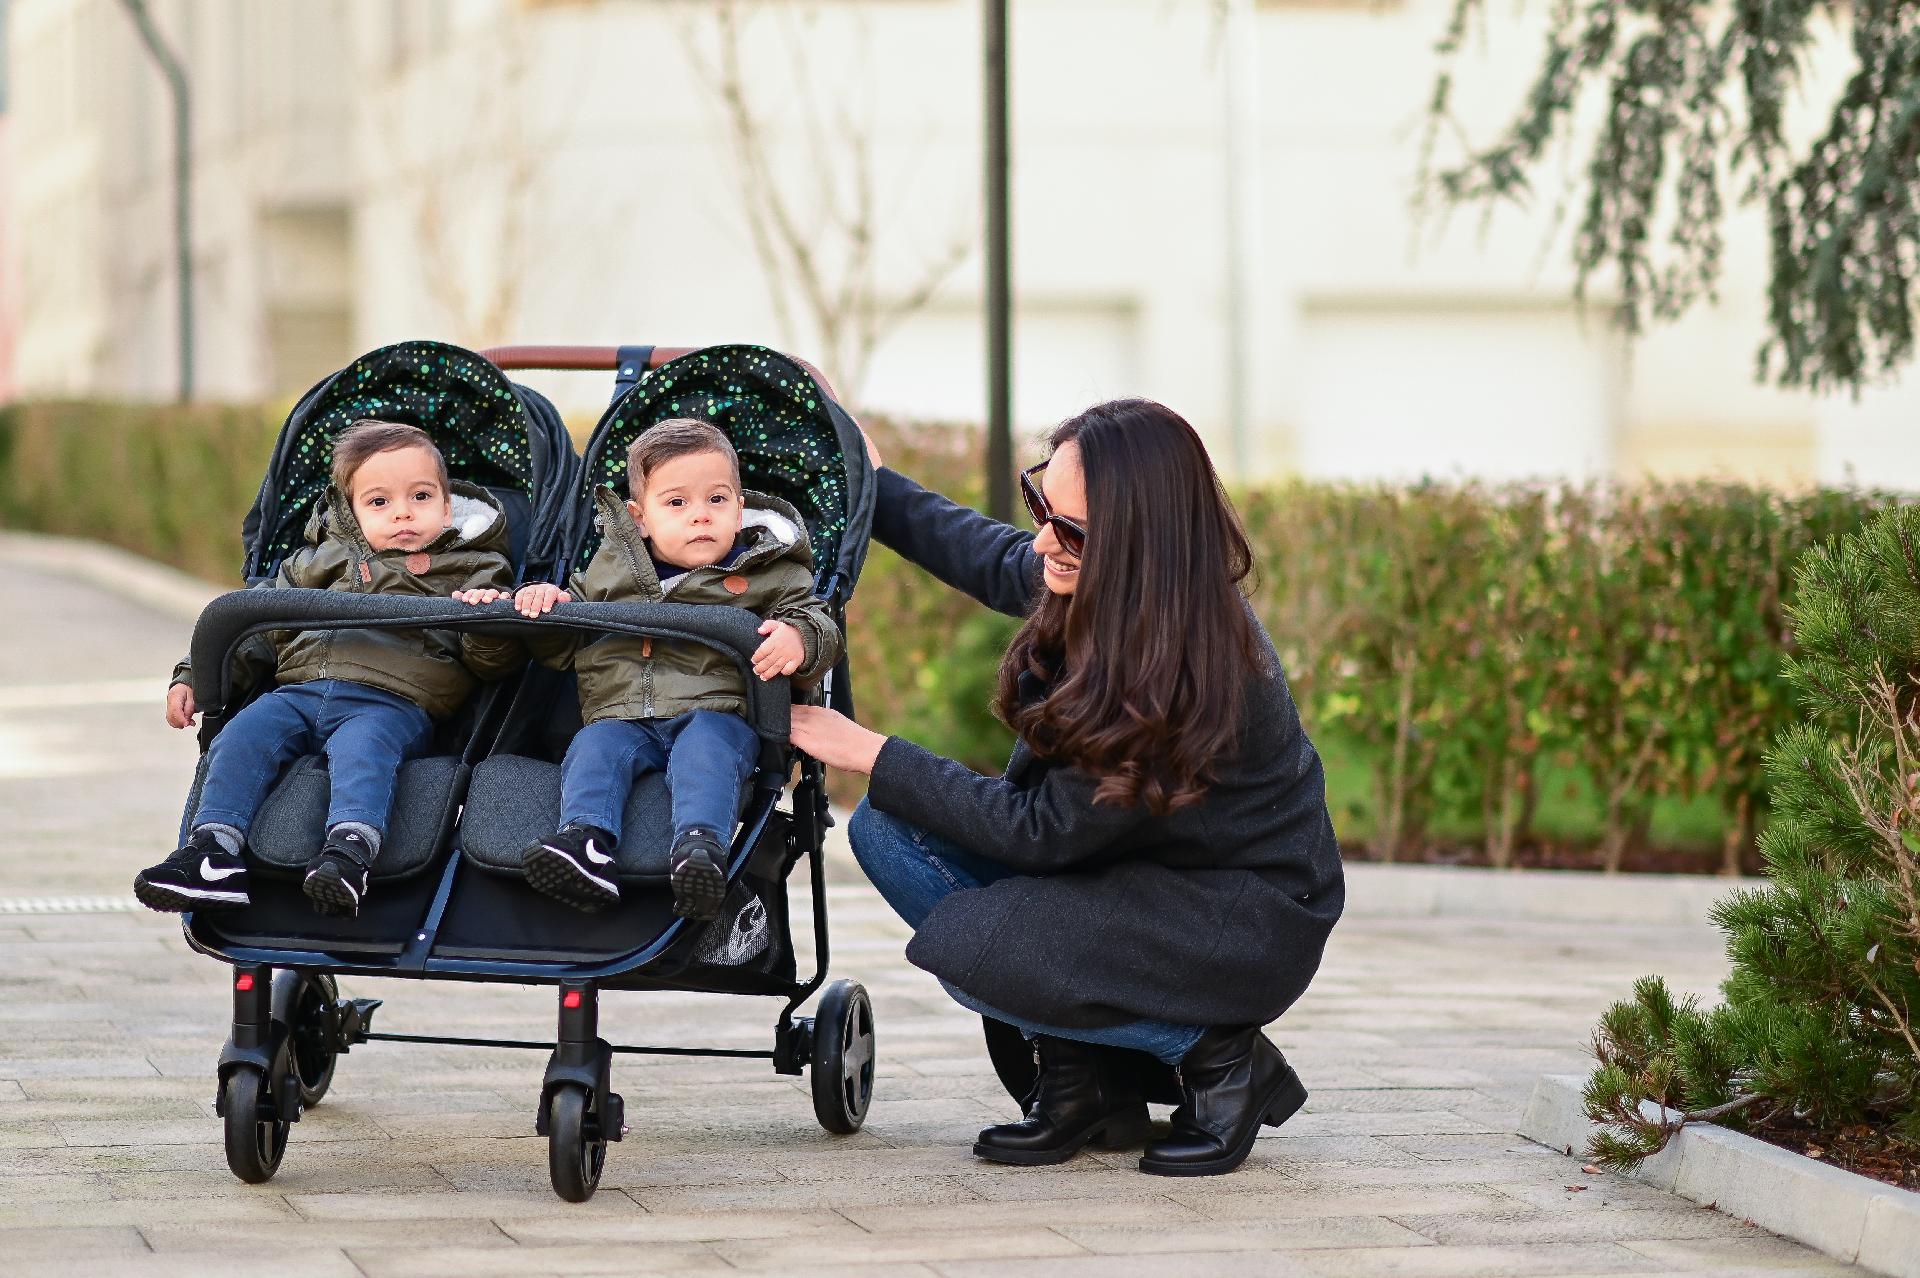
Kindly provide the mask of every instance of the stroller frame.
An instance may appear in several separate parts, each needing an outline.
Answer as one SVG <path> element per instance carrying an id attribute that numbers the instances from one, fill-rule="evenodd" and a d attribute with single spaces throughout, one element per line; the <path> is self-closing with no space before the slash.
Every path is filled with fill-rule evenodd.
<path id="1" fill-rule="evenodd" d="M 591 962 L 436 955 L 437 935 L 466 859 L 456 845 L 440 870 L 425 915 L 396 954 L 382 955 L 245 943 L 220 935 L 217 916 L 184 915 L 183 928 L 191 948 L 234 966 L 232 1027 L 217 1064 L 216 1112 L 225 1120 L 227 1162 L 241 1180 L 262 1183 L 276 1172 L 293 1123 L 330 1088 L 338 1057 L 368 1040 L 550 1051 L 534 1130 L 548 1137 L 551 1181 L 561 1198 L 584 1202 L 597 1187 L 608 1143 L 625 1135 L 623 1099 L 611 1087 L 611 1060 L 617 1054 L 765 1059 L 783 1076 L 810 1072 L 815 1118 L 831 1133 L 857 1132 L 871 1102 L 874 1071 L 873 1014 L 865 989 L 846 979 L 829 985 L 813 1017 L 795 1013 L 825 983 L 830 961 L 823 851 L 830 816 L 823 765 L 786 745 L 790 692 L 786 678 L 761 683 L 751 672 L 759 618 L 739 609 L 666 603 L 595 604 L 593 616 L 520 617 L 506 601 L 478 607 L 431 599 L 282 590 L 233 592 L 210 603 L 194 632 L 192 666 L 209 736 L 231 711 L 231 656 L 252 635 L 291 628 L 426 627 L 522 635 L 530 625 L 701 642 L 732 658 L 747 678 L 749 718 L 762 738 L 762 761 L 728 860 L 730 881 L 775 838 L 783 867 L 808 859 L 815 971 L 767 989 L 728 991 L 784 999 L 770 1050 L 608 1043 L 597 1031 L 601 990 L 689 989 L 672 979 L 690 959 L 674 952 L 694 931 L 683 918 L 624 955 Z M 553 984 L 557 994 L 557 1030 L 553 1041 L 375 1032 L 371 1021 L 382 1000 L 340 998 L 336 976 Z M 655 348 L 504 347 L 481 352 L 501 368 L 616 370 L 616 399 L 647 370 L 687 351 Z M 800 768 L 789 812 L 776 807 L 796 757 Z M 844 600 L 829 599 L 836 622 L 844 628 Z M 786 766 L 771 775 L 763 761 L 777 756 Z"/>

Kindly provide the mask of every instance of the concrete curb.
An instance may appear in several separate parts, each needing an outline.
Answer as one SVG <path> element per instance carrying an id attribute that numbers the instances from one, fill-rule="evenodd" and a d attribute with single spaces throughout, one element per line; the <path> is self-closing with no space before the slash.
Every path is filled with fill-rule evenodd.
<path id="1" fill-rule="evenodd" d="M 1469 867 L 1353 863 L 1346 866 L 1348 914 L 1369 918 L 1474 917 L 1502 920 L 1631 923 L 1654 925 L 1705 924 L 1710 906 L 1733 891 L 1766 887 L 1766 879 L 1719 876 L 1651 874 L 1608 875 L 1594 872 L 1558 870 L 1497 870 Z"/>
<path id="2" fill-rule="evenodd" d="M 196 621 L 205 605 L 224 591 L 197 578 L 117 548 L 87 540 L 0 529 L 0 559 L 88 582 L 189 624 Z"/>
<path id="3" fill-rule="evenodd" d="M 1632 1178 L 1753 1223 L 1839 1259 L 1894 1278 L 1920 1278 L 1920 1195 L 1842 1170 L 1721 1127 L 1701 1123 L 1682 1128 L 1663 1151 L 1629 1174 Z M 1538 1080 L 1519 1130 L 1521 1135 L 1555 1149 L 1583 1154 L 1594 1126 L 1584 1115 L 1582 1075 L 1545 1075 Z"/>

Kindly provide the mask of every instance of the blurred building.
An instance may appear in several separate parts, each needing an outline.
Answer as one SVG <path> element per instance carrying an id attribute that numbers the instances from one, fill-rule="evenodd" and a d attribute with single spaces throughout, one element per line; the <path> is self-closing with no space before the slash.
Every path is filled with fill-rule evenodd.
<path id="1" fill-rule="evenodd" d="M 984 399 L 980 252 L 980 17 L 978 0 L 300 0 L 148 0 L 192 78 L 199 387 L 210 398 L 288 397 L 367 346 L 425 334 L 476 346 L 501 341 L 766 341 L 816 360 L 862 408 L 919 418 L 979 419 Z M 1757 219 L 1734 220 L 1721 302 L 1628 348 L 1607 327 L 1604 293 L 1578 312 L 1562 239 L 1549 244 L 1550 206 L 1421 222 L 1410 207 L 1445 0 L 1257 0 L 1251 20 L 1251 171 L 1238 173 L 1252 240 L 1230 261 L 1221 9 L 1213 0 L 1014 0 L 1016 419 L 1033 431 L 1101 396 L 1144 393 L 1178 406 L 1229 456 L 1229 271 L 1245 280 L 1249 476 L 1699 474 L 1920 485 L 1907 406 L 1920 392 L 1887 390 L 1858 403 L 1757 387 L 1752 358 L 1764 332 L 1764 248 Z M 18 394 L 168 397 L 175 387 L 168 98 L 120 0 L 12 0 L 9 37 L 11 217 L 19 256 Z M 1488 138 L 1517 102 L 1539 54 L 1538 14 L 1497 7 L 1463 86 L 1462 115 Z M 580 375 L 541 384 L 588 420 L 603 386 Z"/>

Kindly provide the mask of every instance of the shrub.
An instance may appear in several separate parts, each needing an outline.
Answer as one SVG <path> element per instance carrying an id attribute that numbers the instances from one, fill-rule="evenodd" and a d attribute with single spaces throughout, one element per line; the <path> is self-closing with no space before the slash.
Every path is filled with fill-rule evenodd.
<path id="1" fill-rule="evenodd" d="M 1733 964 L 1719 1006 L 1703 1011 L 1693 999 L 1675 1000 L 1658 977 L 1648 977 L 1603 1017 L 1594 1044 L 1600 1065 L 1586 1088 L 1588 1115 L 1607 1125 L 1594 1140 L 1593 1154 L 1614 1165 L 1630 1165 L 1659 1149 L 1683 1122 L 1712 1118 L 1761 1129 L 1799 1119 L 1828 1131 L 1864 1121 L 1913 1153 L 1920 1152 L 1920 757 L 1920 507 L 1886 512 L 1859 532 L 1825 542 L 1806 554 L 1796 575 L 1799 592 L 1790 609 L 1799 650 L 1786 664 L 1786 678 L 1805 717 L 1784 729 L 1765 760 L 1774 813 L 1760 846 L 1773 882 L 1763 890 L 1736 893 L 1713 911 Z M 1649 1100 L 1678 1113 L 1654 1117 L 1640 1109 Z"/>

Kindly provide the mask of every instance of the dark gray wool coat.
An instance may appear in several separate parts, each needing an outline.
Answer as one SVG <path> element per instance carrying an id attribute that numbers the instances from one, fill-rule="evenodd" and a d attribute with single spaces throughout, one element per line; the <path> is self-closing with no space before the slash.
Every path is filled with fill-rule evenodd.
<path id="1" fill-rule="evenodd" d="M 1077 768 L 1051 764 L 1017 742 L 1004 776 L 991 779 L 896 736 L 884 743 L 872 775 L 868 801 L 876 808 L 1013 868 L 1017 876 L 951 895 L 938 904 L 908 946 L 907 958 L 988 1005 L 1022 1018 L 1065 1028 L 1091 1028 L 1137 1018 L 1206 1025 L 1266 1024 L 1284 1012 L 1308 987 L 1345 900 L 1341 862 L 1325 800 L 1322 765 L 1301 724 L 1272 644 L 1260 630 L 1270 667 L 1249 683 L 1247 719 L 1238 756 L 1221 767 L 1203 801 L 1164 816 L 1092 800 L 1095 780 Z M 1004 613 L 1023 616 L 1043 585 L 1032 535 L 964 508 L 888 469 L 879 470 L 874 533 L 881 542 L 955 588 Z"/>

